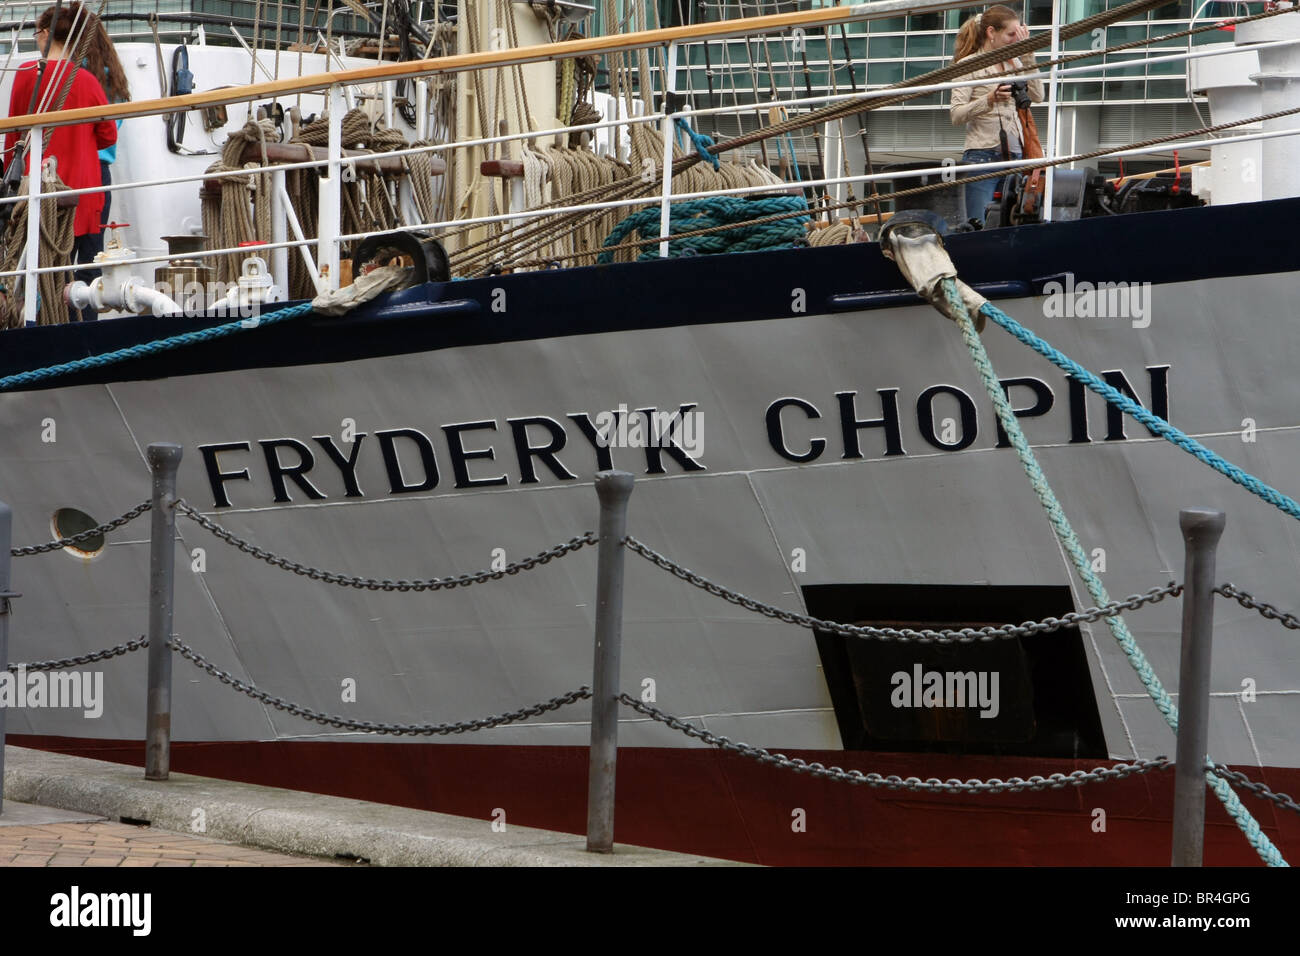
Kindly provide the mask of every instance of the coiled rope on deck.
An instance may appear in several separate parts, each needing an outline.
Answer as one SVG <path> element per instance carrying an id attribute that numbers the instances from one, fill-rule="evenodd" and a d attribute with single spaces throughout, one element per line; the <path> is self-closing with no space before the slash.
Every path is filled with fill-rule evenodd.
<path id="1" fill-rule="evenodd" d="M 821 107 L 707 147 L 708 154 L 715 155 L 808 127 L 814 128 L 851 115 L 898 104 L 928 93 L 909 92 L 908 87 L 941 82 L 966 76 L 985 67 L 1035 50 L 1051 42 L 1046 33 L 995 50 L 971 55 L 957 62 L 885 88 L 900 91 L 894 96 L 879 98 L 872 94 Z M 603 213 L 578 211 L 545 218 L 512 229 L 510 258 L 503 264 L 516 266 L 553 240 L 555 233 L 571 230 L 586 217 Z M 472 225 L 448 234 L 463 241 L 450 243 L 456 248 L 450 255 L 452 267 L 459 274 L 479 274 L 497 257 L 495 235 L 473 241 L 466 241 Z M 644 196 L 655 189 L 655 185 L 633 177 L 558 198 L 542 207 L 578 204 Z M 1092 33 L 1094 29 L 1137 15 L 1157 6 L 1164 0 L 1135 0 L 1061 27 L 1061 41 Z M 696 150 L 688 153 L 675 150 L 672 168 L 674 180 L 703 161 L 698 141 Z M 635 159 L 637 136 L 646 134 L 637 125 L 632 131 Z M 1077 54 L 1078 57 L 1097 56 L 1113 48 Z M 1230 20 L 1235 23 L 1262 18 L 1262 14 Z M 1143 45 L 1167 38 L 1161 37 L 1139 41 Z M 1062 60 L 1036 64 L 1040 69 Z M 618 69 L 611 73 L 617 88 Z M 1216 28 L 1213 24 L 1189 32 Z M 861 200 L 844 205 L 861 206 Z"/>
<path id="2" fill-rule="evenodd" d="M 1104 585 L 1092 569 L 1089 559 L 1026 440 L 954 280 L 946 277 L 941 284 L 947 314 L 955 319 L 1004 430 L 1025 470 L 1062 546 L 1069 556 L 1093 600 L 1100 606 L 1111 603 Z M 1178 727 L 1178 714 L 1176 706 L 1120 616 L 1105 618 L 1113 635 L 1168 725 L 1176 734 Z M 1205 778 L 1265 864 L 1273 867 L 1289 866 L 1227 782 L 1210 771 L 1208 756 Z"/>
<path id="3" fill-rule="evenodd" d="M 242 170 L 246 175 L 222 177 L 218 191 L 202 190 L 202 215 L 209 248 L 231 248 L 272 238 L 271 210 L 272 166 L 265 149 L 267 143 L 278 143 L 279 134 L 274 121 L 263 119 L 248 122 L 243 128 L 231 134 L 223 148 L 221 160 L 206 169 L 208 173 Z M 403 223 L 403 216 L 392 194 L 388 177 L 375 164 L 356 164 L 354 178 L 346 178 L 340 188 L 340 227 L 343 233 L 355 234 L 393 231 Z M 341 147 L 350 150 L 388 151 L 429 144 L 426 140 L 408 144 L 402 133 L 387 126 L 381 119 L 372 120 L 362 109 L 349 110 L 341 119 Z M 317 208 L 320 173 L 310 169 L 294 169 L 286 172 L 286 189 L 306 241 L 318 238 Z M 417 215 L 426 223 L 436 218 L 437 203 L 432 184 L 432 159 L 426 152 L 401 156 Z M 300 255 L 289 256 L 288 294 L 291 298 L 310 298 L 317 293 L 315 282 Z M 244 260 L 260 251 L 252 247 L 247 251 L 215 255 L 216 280 L 232 285 L 239 281 Z M 324 117 L 302 126 L 291 142 L 323 147 L 329 143 L 329 119 Z M 249 144 L 262 148 L 257 162 L 241 163 Z"/>
<path id="4" fill-rule="evenodd" d="M 669 255 L 756 251 L 784 247 L 805 237 L 804 224 L 811 220 L 804 197 L 786 195 L 749 199 L 721 196 L 670 204 L 670 226 Z M 648 207 L 622 220 L 603 243 L 607 249 L 596 260 L 604 265 L 613 261 L 613 248 L 635 232 L 644 240 L 658 239 L 661 222 L 661 208 Z M 673 238 L 673 233 L 715 228 L 723 225 L 730 226 L 725 232 Z M 804 212 L 776 222 L 752 222 L 757 219 L 779 213 L 797 213 L 798 209 Z M 658 250 L 652 247 L 639 254 L 640 261 L 659 257 Z"/>
<path id="5" fill-rule="evenodd" d="M 63 324 L 69 322 L 69 308 L 63 297 L 63 290 L 69 280 L 72 266 L 67 271 L 37 273 L 35 290 L 23 288 L 21 297 L 17 289 L 26 282 L 21 274 L 0 280 L 0 328 L 18 328 L 24 324 L 24 298 L 28 295 L 38 295 L 37 325 Z M 72 249 L 75 241 L 74 230 L 75 206 L 58 207 L 57 193 L 68 188 L 50 165 L 42 169 L 39 234 L 37 267 L 47 267 L 70 263 Z M 8 272 L 17 271 L 26 243 L 28 202 L 20 201 L 15 204 L 0 244 L 0 270 Z M 22 177 L 18 195 L 25 194 L 28 188 L 28 177 Z"/>

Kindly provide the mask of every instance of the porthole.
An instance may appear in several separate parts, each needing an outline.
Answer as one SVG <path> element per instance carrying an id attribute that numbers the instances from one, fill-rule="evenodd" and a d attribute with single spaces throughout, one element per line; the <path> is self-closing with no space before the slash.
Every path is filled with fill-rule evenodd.
<path id="1" fill-rule="evenodd" d="M 55 539 L 67 538 L 98 527 L 99 522 L 84 512 L 74 508 L 59 508 L 53 515 L 51 521 L 52 532 Z M 106 545 L 105 535 L 101 533 L 63 547 L 65 552 L 83 559 L 93 559 L 102 553 Z"/>

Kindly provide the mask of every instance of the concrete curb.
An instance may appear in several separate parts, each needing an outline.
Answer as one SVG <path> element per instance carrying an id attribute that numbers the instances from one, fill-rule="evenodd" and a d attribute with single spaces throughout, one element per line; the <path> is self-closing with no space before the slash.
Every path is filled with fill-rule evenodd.
<path id="1" fill-rule="evenodd" d="M 146 782 L 139 767 L 10 746 L 5 751 L 4 799 L 120 819 L 145 820 L 155 827 L 263 849 L 317 857 L 363 859 L 380 866 L 736 866 L 735 862 L 619 844 L 611 855 L 586 853 L 584 837 L 509 824 L 504 833 L 492 832 L 491 822 L 362 801 L 173 773 L 167 782 Z M 192 829 L 202 810 L 203 830 Z"/>

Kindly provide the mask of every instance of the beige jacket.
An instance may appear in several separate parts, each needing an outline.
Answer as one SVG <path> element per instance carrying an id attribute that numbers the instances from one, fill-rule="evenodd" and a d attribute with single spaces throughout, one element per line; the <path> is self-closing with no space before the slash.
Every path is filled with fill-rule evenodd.
<path id="1" fill-rule="evenodd" d="M 986 85 L 951 89 L 950 118 L 953 125 L 966 125 L 964 149 L 996 149 L 1000 146 L 999 130 L 1005 128 L 1013 152 L 1023 152 L 1021 144 L 1023 137 L 1017 112 L 1013 100 L 999 101 L 992 107 L 989 102 L 989 94 L 1001 83 L 1014 81 L 1016 77 L 1012 76 Z M 1000 77 L 1004 71 L 1001 64 L 995 64 L 956 79 L 971 80 L 987 77 Z M 1044 89 L 1042 80 L 1028 80 L 1027 86 L 1031 101 L 1036 103 L 1044 101 Z M 1012 62 L 1018 67 L 1026 64 L 1015 57 Z"/>

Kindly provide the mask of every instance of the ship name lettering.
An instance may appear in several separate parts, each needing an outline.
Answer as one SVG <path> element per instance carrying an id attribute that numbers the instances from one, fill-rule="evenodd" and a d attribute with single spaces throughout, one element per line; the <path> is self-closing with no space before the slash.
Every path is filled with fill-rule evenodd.
<path id="1" fill-rule="evenodd" d="M 1010 447 L 1010 441 L 992 409 L 957 384 L 939 383 L 920 390 L 914 403 L 915 418 L 903 419 L 899 387 L 876 388 L 873 393 L 847 389 L 835 392 L 840 427 L 838 443 L 833 436 L 833 426 L 817 425 L 825 418 L 822 408 L 805 397 L 787 395 L 773 400 L 766 409 L 765 422 L 769 446 L 780 458 L 800 464 L 816 462 L 829 451 L 845 460 L 908 455 L 906 445 L 918 439 L 937 450 L 955 452 L 977 445 L 981 436 L 981 419 L 992 422 L 996 448 Z M 1097 396 L 1090 396 L 1082 382 L 1066 377 L 1064 437 L 1071 444 L 1093 442 L 1089 419 L 1090 405 L 1098 412 L 1104 405 L 1105 441 L 1126 441 L 1124 412 Z M 1016 419 L 1046 418 L 1057 406 L 1057 393 L 1045 379 L 1029 376 L 999 379 Z M 1146 366 L 1149 400 L 1144 406 L 1159 418 L 1170 420 L 1169 364 Z M 1144 404 L 1129 375 L 1118 369 L 1101 372 L 1103 381 L 1138 404 Z M 939 427 L 950 417 L 953 429 Z"/>
<path id="2" fill-rule="evenodd" d="M 262 505 L 268 497 L 276 504 L 337 498 L 365 498 L 381 494 L 390 496 L 433 491 L 448 477 L 454 490 L 534 484 L 546 478 L 574 482 L 582 472 L 638 467 L 646 475 L 707 470 L 698 457 L 698 423 L 690 418 L 697 404 L 687 402 L 674 411 L 660 411 L 653 407 L 611 412 L 574 412 L 561 419 L 544 415 L 451 422 L 429 430 L 407 426 L 355 433 L 345 451 L 330 434 L 312 436 L 310 441 L 289 437 L 213 442 L 197 446 L 216 509 L 240 506 Z M 627 431 L 627 419 L 635 415 L 650 424 L 644 439 L 628 446 L 610 438 Z"/>

